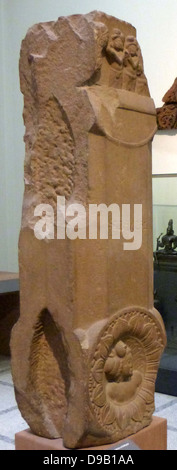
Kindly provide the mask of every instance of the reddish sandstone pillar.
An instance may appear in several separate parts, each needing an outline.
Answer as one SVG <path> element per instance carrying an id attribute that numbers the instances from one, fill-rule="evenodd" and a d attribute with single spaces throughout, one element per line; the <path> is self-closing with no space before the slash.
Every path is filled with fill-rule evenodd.
<path id="1" fill-rule="evenodd" d="M 136 432 L 150 423 L 154 409 L 154 390 L 157 371 L 161 355 L 165 345 L 165 333 L 162 319 L 153 306 L 151 161 L 151 142 L 156 129 L 155 105 L 149 95 L 140 48 L 136 40 L 136 31 L 131 25 L 99 12 L 94 12 L 85 16 L 76 15 L 53 22 L 36 25 L 29 30 L 22 44 L 20 62 L 21 90 L 24 96 L 24 120 L 26 128 L 25 187 L 19 249 L 21 311 L 19 320 L 13 330 L 11 342 L 13 376 L 17 401 L 20 411 L 34 434 L 50 438 L 62 437 L 66 447 L 77 447 L 110 443 Z M 116 204 L 120 209 L 120 238 L 113 239 L 109 220 L 109 239 L 90 239 L 88 226 L 86 239 L 57 239 L 57 196 L 65 197 L 66 207 L 73 203 L 82 204 L 88 216 L 89 204 Z M 34 210 L 40 204 L 49 204 L 55 213 L 54 239 L 37 239 L 34 233 L 36 221 Z M 131 216 L 130 227 L 133 233 L 135 205 L 142 206 L 142 243 L 133 249 L 133 240 L 125 240 L 126 226 L 123 232 L 123 208 L 130 204 Z"/>

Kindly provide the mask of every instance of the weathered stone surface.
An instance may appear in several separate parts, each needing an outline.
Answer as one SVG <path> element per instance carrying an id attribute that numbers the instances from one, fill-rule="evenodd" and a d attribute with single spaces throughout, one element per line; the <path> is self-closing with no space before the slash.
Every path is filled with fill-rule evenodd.
<path id="1" fill-rule="evenodd" d="M 67 448 L 113 442 L 137 431 L 150 423 L 154 407 L 154 386 L 159 362 L 166 340 L 163 323 L 158 312 L 153 309 L 152 210 L 151 179 L 151 141 L 156 129 L 156 113 L 148 88 L 143 69 L 142 55 L 135 36 L 135 30 L 131 25 L 99 12 L 93 12 L 85 16 L 79 15 L 59 19 L 55 22 L 36 25 L 29 30 L 22 44 L 20 62 L 21 89 L 24 96 L 24 120 L 26 128 L 25 187 L 21 231 L 19 241 L 19 256 L 21 309 L 20 318 L 13 330 L 11 342 L 13 375 L 17 401 L 22 414 L 34 433 L 49 438 L 62 437 Z M 137 249 L 124 249 L 125 236 L 113 240 L 110 231 L 108 239 L 57 239 L 55 218 L 55 238 L 40 240 L 34 236 L 35 221 L 34 210 L 39 203 L 50 204 L 57 214 L 57 196 L 65 197 L 67 205 L 74 202 L 82 204 L 88 212 L 89 204 L 131 204 L 142 204 L 142 245 Z M 131 230 L 133 230 L 133 217 L 131 212 Z"/>

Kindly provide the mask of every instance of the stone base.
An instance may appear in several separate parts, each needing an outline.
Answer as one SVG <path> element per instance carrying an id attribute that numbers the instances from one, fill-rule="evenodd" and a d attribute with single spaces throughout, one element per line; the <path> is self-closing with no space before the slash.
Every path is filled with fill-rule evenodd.
<path id="1" fill-rule="evenodd" d="M 128 437 L 142 450 L 167 450 L 167 420 L 163 418 L 153 417 L 151 424 L 147 427 L 143 429 L 135 434 Z M 63 447 L 63 439 L 52 439 L 42 438 L 33 434 L 32 434 L 30 430 L 27 430 L 20 432 L 15 435 L 15 450 L 70 450 Z M 114 444 L 114 445 L 122 443 L 126 440 L 125 439 L 115 443 L 106 445 L 92 447 L 79 449 L 77 450 L 91 450 L 89 449 L 98 450 L 104 450 L 109 449 Z"/>

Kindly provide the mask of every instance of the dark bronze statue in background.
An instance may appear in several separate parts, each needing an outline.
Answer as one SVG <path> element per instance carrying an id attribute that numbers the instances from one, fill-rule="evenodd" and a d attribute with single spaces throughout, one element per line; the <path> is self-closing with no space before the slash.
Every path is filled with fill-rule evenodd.
<path id="1" fill-rule="evenodd" d="M 156 255 L 157 253 L 158 252 L 168 254 L 177 254 L 176 247 L 177 249 L 177 237 L 174 233 L 173 226 L 173 221 L 171 218 L 168 223 L 166 234 L 162 236 L 161 241 L 160 240 L 162 233 L 161 233 L 157 239 L 157 240 Z M 160 250 L 158 249 L 162 247 L 164 249 Z"/>

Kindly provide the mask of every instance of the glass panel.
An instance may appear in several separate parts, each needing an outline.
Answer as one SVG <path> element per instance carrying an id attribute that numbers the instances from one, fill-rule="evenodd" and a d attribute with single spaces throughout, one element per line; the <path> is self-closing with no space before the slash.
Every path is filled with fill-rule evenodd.
<path id="1" fill-rule="evenodd" d="M 156 241 L 158 236 L 162 233 L 166 233 L 166 231 L 169 219 L 173 219 L 173 228 L 175 233 L 177 234 L 177 174 L 172 176 L 154 176 L 152 180 L 153 200 L 153 250 L 156 250 Z"/>
<path id="2" fill-rule="evenodd" d="M 169 247 L 163 245 L 162 236 L 166 234 L 169 221 L 171 218 L 173 221 L 173 226 L 174 234 L 177 235 L 177 175 L 169 175 L 163 176 L 159 175 L 153 177 L 153 251 L 157 253 L 154 257 L 154 305 L 160 312 L 164 321 L 167 334 L 167 346 L 161 360 L 159 371 L 156 384 L 156 391 L 171 394 L 177 396 L 177 250 L 173 244 L 171 253 Z M 162 245 L 157 249 L 157 237 Z"/>

